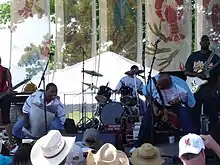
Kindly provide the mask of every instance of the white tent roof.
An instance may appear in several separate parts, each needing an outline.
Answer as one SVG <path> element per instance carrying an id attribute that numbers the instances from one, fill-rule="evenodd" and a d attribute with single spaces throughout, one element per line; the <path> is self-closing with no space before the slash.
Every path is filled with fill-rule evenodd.
<path id="1" fill-rule="evenodd" d="M 100 55 L 89 59 L 85 61 L 85 65 L 84 66 L 85 70 L 93 70 L 98 72 L 104 76 L 102 77 L 92 77 L 88 74 L 84 74 L 86 83 L 92 83 L 98 87 L 102 85 L 106 85 L 109 81 L 109 88 L 115 89 L 116 86 L 121 78 L 126 75 L 124 73 L 129 70 L 132 65 L 136 65 L 139 66 L 139 64 L 112 52 L 106 52 Z M 57 71 L 54 75 L 53 81 L 58 87 L 60 97 L 64 104 L 72 105 L 71 110 L 76 109 L 81 109 L 82 97 L 82 79 L 83 75 L 82 70 L 83 64 L 81 61 L 80 63 L 64 69 Z M 96 103 L 95 96 L 97 95 L 93 93 L 93 98 L 90 89 L 85 92 L 91 94 L 85 94 L 84 100 L 88 105 L 92 103 Z M 153 70 L 152 75 L 153 76 L 159 72 Z M 146 67 L 146 76 L 149 71 Z M 88 86 L 83 87 L 86 89 Z"/>

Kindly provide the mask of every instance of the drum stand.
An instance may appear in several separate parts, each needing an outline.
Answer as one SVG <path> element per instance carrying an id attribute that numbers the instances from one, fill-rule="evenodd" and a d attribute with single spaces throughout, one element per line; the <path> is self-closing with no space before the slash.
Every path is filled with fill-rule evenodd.
<path id="1" fill-rule="evenodd" d="M 86 128 L 85 129 L 86 123 L 86 110 L 85 95 L 84 97 L 85 93 L 84 87 L 85 79 L 85 72 L 84 74 L 85 66 L 84 68 L 85 64 L 85 54 L 86 54 L 84 49 L 81 47 L 83 54 L 83 58 L 82 73 L 83 73 L 82 80 L 82 119 L 78 122 L 82 121 L 81 129 L 84 131 Z"/>
<path id="2" fill-rule="evenodd" d="M 94 117 L 95 105 L 94 104 L 93 95 L 95 91 L 93 83 L 93 77 L 95 76 L 91 75 L 91 89 L 90 87 L 91 92 L 92 104 L 92 119 Z"/>

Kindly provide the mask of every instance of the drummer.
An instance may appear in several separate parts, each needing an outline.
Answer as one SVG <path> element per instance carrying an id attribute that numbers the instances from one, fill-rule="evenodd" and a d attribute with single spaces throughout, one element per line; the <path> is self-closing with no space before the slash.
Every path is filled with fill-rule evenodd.
<path id="1" fill-rule="evenodd" d="M 126 72 L 127 76 L 122 77 L 117 86 L 115 90 L 117 91 L 121 91 L 119 90 L 124 86 L 125 86 L 129 87 L 133 89 L 133 97 L 136 97 L 135 84 L 135 79 L 134 74 L 139 71 L 139 70 L 138 66 L 134 65 L 130 68 L 130 71 Z M 143 87 L 143 83 L 140 79 L 136 77 L 136 86 L 139 94 L 140 92 L 140 95 Z"/>
<path id="2" fill-rule="evenodd" d="M 129 87 L 133 90 L 132 94 L 134 98 L 137 97 L 137 93 L 142 95 L 143 82 L 137 77 L 134 76 L 138 74 L 139 72 L 140 74 L 140 71 L 138 67 L 139 66 L 133 65 L 130 69 L 130 71 L 126 72 L 127 76 L 122 77 L 115 89 L 116 91 L 121 92 L 119 91 L 123 88 L 121 87 Z M 140 113 L 143 113 L 145 110 L 145 106 L 142 107 L 144 108 L 140 108 Z M 135 81 L 136 83 L 136 90 L 135 87 Z M 141 99 L 140 101 L 142 102 Z M 136 77 L 136 81 L 135 79 Z"/>

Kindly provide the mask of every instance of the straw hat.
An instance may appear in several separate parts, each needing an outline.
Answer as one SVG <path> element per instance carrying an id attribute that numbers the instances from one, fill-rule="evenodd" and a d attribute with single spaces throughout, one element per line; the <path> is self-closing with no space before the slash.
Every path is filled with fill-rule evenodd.
<path id="1" fill-rule="evenodd" d="M 124 152 L 117 150 L 112 144 L 108 143 L 106 143 L 100 148 L 96 154 L 92 154 L 90 151 L 87 158 L 87 164 L 90 165 L 129 165 L 129 161 L 127 157 Z"/>
<path id="2" fill-rule="evenodd" d="M 53 165 L 60 164 L 67 156 L 73 145 L 75 141 L 75 137 L 63 137 L 58 130 L 51 130 L 48 134 L 42 137 L 38 140 L 36 142 L 33 147 L 31 151 L 31 161 L 33 165 L 40 165 L 38 164 L 47 165 Z"/>
<path id="3" fill-rule="evenodd" d="M 159 149 L 148 143 L 143 144 L 141 147 L 138 148 L 133 152 L 131 157 L 131 161 L 133 165 L 161 165 L 165 162 L 164 161 L 161 157 Z"/>

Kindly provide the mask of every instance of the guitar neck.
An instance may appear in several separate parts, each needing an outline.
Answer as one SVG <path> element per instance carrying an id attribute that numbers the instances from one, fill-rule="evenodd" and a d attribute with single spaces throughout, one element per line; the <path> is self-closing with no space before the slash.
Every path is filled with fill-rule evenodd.
<path id="1" fill-rule="evenodd" d="M 213 65 L 214 66 L 204 72 L 205 75 L 212 71 L 216 66 L 220 64 L 220 59 L 218 62 Z"/>

